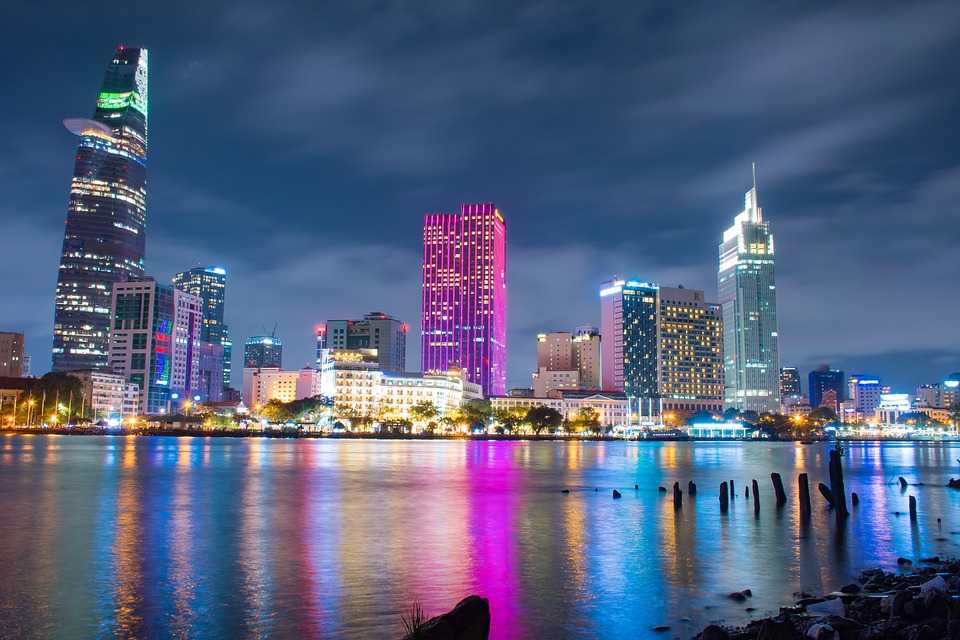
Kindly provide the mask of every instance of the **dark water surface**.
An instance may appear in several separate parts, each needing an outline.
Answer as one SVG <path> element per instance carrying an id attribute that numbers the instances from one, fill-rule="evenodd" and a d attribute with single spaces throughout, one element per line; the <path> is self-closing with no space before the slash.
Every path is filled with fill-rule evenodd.
<path id="1" fill-rule="evenodd" d="M 490 598 L 494 638 L 588 638 L 645 637 L 653 625 L 668 624 L 672 630 L 658 637 L 689 637 L 713 619 L 740 622 L 790 603 L 795 591 L 821 592 L 836 589 L 863 568 L 894 564 L 897 556 L 959 555 L 960 492 L 944 488 L 949 475 L 960 476 L 958 444 L 853 444 L 845 457 L 847 488 L 862 497 L 842 531 L 837 528 L 815 487 L 827 478 L 827 446 L 784 443 L 588 443 L 356 441 L 122 437 L 0 436 L 0 637 L 154 637 L 227 638 L 270 637 L 399 638 L 401 614 L 417 599 L 429 615 L 446 610 L 470 592 Z M 811 525 L 800 526 L 796 497 L 796 474 L 809 472 L 815 509 Z M 671 497 L 656 488 L 695 479 L 700 493 L 675 514 Z M 769 477 L 771 470 L 782 473 L 791 501 L 778 514 Z M 719 513 L 718 484 L 735 479 L 738 497 L 727 515 Z M 752 477 L 760 481 L 762 502 L 759 519 L 742 491 Z M 733 604 L 723 594 L 750 587 L 755 595 L 748 603 Z M 912 524 L 906 515 L 909 493 L 919 498 L 919 521 Z M 904 494 L 895 482 L 901 474 L 912 484 Z M 624 492 L 620 501 L 610 499 L 613 487 Z"/>

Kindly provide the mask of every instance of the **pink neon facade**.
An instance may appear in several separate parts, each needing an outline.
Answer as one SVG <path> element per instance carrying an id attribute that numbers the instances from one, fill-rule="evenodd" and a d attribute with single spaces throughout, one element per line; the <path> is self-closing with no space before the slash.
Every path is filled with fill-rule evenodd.
<path id="1" fill-rule="evenodd" d="M 424 218 L 421 365 L 423 371 L 445 371 L 452 367 L 464 369 L 467 380 L 481 385 L 485 396 L 506 394 L 506 334 L 507 312 L 506 263 L 506 231 L 504 219 L 493 203 L 463 204 L 460 213 L 427 213 Z"/>

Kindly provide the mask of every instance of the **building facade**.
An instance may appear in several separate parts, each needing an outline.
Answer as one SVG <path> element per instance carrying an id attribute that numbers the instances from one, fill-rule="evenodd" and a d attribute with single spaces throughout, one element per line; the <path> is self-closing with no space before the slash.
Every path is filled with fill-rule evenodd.
<path id="1" fill-rule="evenodd" d="M 327 348 L 340 349 L 376 349 L 378 361 L 383 371 L 401 373 L 405 371 L 406 339 L 409 329 L 407 324 L 382 312 L 371 312 L 359 320 L 328 320 L 325 326 L 325 344 Z"/>
<path id="2" fill-rule="evenodd" d="M 201 330 L 201 341 L 221 347 L 221 383 L 224 388 L 230 386 L 232 349 L 228 327 L 224 321 L 226 278 L 226 269 L 218 266 L 194 267 L 193 268 L 176 274 L 173 279 L 174 286 L 183 291 L 197 296 L 201 299 L 203 316 Z"/>
<path id="3" fill-rule="evenodd" d="M 537 372 L 532 374 L 532 381 L 533 397 L 542 398 L 547 397 L 550 392 L 563 389 L 570 390 L 581 388 L 579 371 L 575 370 L 551 370 L 544 367 L 540 367 Z"/>
<path id="4" fill-rule="evenodd" d="M 939 409 L 950 409 L 960 401 L 960 372 L 956 372 L 946 377 L 944 381 L 936 383 L 922 385 L 917 388 L 917 404 L 924 407 Z"/>
<path id="5" fill-rule="evenodd" d="M 588 326 L 577 327 L 572 338 L 574 365 L 579 375 L 581 389 L 601 389 L 601 371 L 602 365 L 601 346 L 602 340 L 600 332 L 596 327 Z"/>
<path id="6" fill-rule="evenodd" d="M 543 406 L 555 409 L 567 420 L 575 420 L 583 409 L 591 409 L 597 412 L 599 422 L 602 427 L 616 427 L 628 425 L 630 421 L 629 403 L 625 394 L 617 392 L 581 390 L 556 390 L 549 397 L 541 398 L 510 396 L 490 397 L 491 408 L 495 412 L 507 410 L 525 412 L 532 408 Z"/>
<path id="7" fill-rule="evenodd" d="M 469 382 L 480 384 L 485 395 L 502 395 L 506 389 L 507 341 L 506 225 L 503 216 L 493 203 L 463 204 L 460 213 L 426 214 L 424 219 L 423 254 L 421 361 L 424 372 L 445 372 L 452 368 L 461 368 Z"/>
<path id="8" fill-rule="evenodd" d="M 754 187 L 747 192 L 743 211 L 735 216 L 733 225 L 725 231 L 719 247 L 718 298 L 722 309 L 724 373 L 724 407 L 758 412 L 776 412 L 780 406 L 779 374 L 780 370 L 774 265 L 774 238 L 759 203 L 757 186 L 754 179 Z"/>
<path id="9" fill-rule="evenodd" d="M 26 375 L 25 369 L 24 348 L 24 334 L 15 332 L 0 332 L 0 377 L 21 377 Z"/>
<path id="10" fill-rule="evenodd" d="M 859 420 L 870 420 L 874 418 L 880 403 L 880 397 L 883 391 L 880 379 L 876 376 L 864 374 L 852 374 L 847 380 L 847 398 L 855 414 L 854 419 Z"/>
<path id="11" fill-rule="evenodd" d="M 255 368 L 282 368 L 282 342 L 277 336 L 252 336 L 245 341 L 244 348 L 244 369 Z"/>
<path id="12" fill-rule="evenodd" d="M 53 354 L 53 371 L 105 368 L 108 364 L 112 288 L 114 283 L 142 276 L 144 272 L 145 242 L 148 87 L 148 55 L 146 49 L 125 47 L 120 45 L 108 65 L 92 119 L 67 119 L 63 124 L 80 139 L 76 154 L 55 296 Z"/>
<path id="13" fill-rule="evenodd" d="M 810 405 L 814 408 L 826 406 L 835 410 L 845 399 L 845 379 L 843 371 L 830 369 L 826 364 L 810 372 L 808 376 L 808 388 Z M 824 396 L 828 391 L 832 392 L 825 403 Z"/>
<path id="14" fill-rule="evenodd" d="M 71 370 L 70 375 L 80 379 L 84 396 L 82 414 L 96 422 L 104 421 L 116 426 L 125 419 L 139 415 L 140 411 L 140 390 L 137 385 L 126 380 L 123 375 L 100 370 Z"/>
<path id="15" fill-rule="evenodd" d="M 114 283 L 112 303 L 109 351 L 109 368 L 140 388 L 142 410 L 148 414 L 165 413 L 176 409 L 177 401 L 192 397 L 199 385 L 200 329 L 202 321 L 200 298 L 170 286 L 162 285 L 149 278 Z"/>
<path id="16" fill-rule="evenodd" d="M 198 365 L 198 376 L 197 387 L 194 391 L 193 400 L 204 403 L 214 403 L 223 401 L 224 379 L 223 371 L 224 363 L 224 347 L 220 344 L 202 341 L 198 345 L 199 352 Z"/>
<path id="17" fill-rule="evenodd" d="M 545 397 L 551 391 L 558 389 L 596 389 L 600 388 L 601 364 L 601 344 L 599 331 L 592 327 L 579 327 L 575 333 L 565 332 L 554 332 L 537 334 L 537 371 L 532 374 L 534 397 Z"/>
<path id="18" fill-rule="evenodd" d="M 782 367 L 780 370 L 780 390 L 781 398 L 799 398 L 802 394 L 801 381 L 798 369 L 795 367 Z"/>
<path id="19" fill-rule="evenodd" d="M 262 368 L 245 368 L 243 374 L 243 404 L 255 410 L 272 400 L 286 403 L 321 395 L 321 373 L 316 369 L 308 367 L 298 370 L 283 370 L 272 366 Z"/>
<path id="20" fill-rule="evenodd" d="M 690 414 L 699 411 L 719 412 L 722 408 L 722 325 L 719 306 L 705 302 L 703 291 L 678 287 L 664 287 L 635 280 L 613 279 L 601 287 L 601 335 L 602 388 L 624 391 L 642 416 L 654 416 L 665 412 Z"/>

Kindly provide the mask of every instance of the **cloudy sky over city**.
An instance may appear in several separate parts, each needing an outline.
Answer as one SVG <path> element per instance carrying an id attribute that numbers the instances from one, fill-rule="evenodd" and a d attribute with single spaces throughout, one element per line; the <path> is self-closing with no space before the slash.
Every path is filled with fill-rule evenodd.
<path id="1" fill-rule="evenodd" d="M 695 3 L 646 7 L 639 3 L 385 3 L 169 2 L 150 8 L 132 3 L 12 2 L 0 11 L 5 28 L 0 179 L 0 282 L 4 301 L 0 329 L 25 331 L 35 374 L 49 369 L 55 282 L 76 140 L 60 125 L 64 116 L 90 117 L 104 70 L 116 43 L 143 45 L 151 50 L 147 270 L 161 280 L 197 264 L 221 264 L 229 270 L 226 315 L 235 342 L 278 326 L 286 367 L 300 367 L 312 360 L 312 327 L 319 321 L 383 310 L 411 322 L 408 369 L 419 365 L 421 225 L 424 212 L 458 210 L 461 202 L 495 201 L 508 222 L 509 385 L 529 385 L 536 333 L 599 323 L 599 284 L 613 273 L 716 293 L 717 243 L 741 205 L 757 162 L 762 205 L 775 233 L 782 364 L 808 369 L 821 363 L 880 375 L 905 391 L 960 368 L 960 262 L 960 169 L 955 60 L 960 59 L 960 3 L 866 3 L 855 6 Z"/>

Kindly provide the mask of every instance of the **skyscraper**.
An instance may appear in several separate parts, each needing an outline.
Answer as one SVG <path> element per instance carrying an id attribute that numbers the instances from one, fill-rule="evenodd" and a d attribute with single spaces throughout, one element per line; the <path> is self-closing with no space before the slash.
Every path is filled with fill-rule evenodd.
<path id="1" fill-rule="evenodd" d="M 75 161 L 56 289 L 53 351 L 53 369 L 60 371 L 106 367 L 108 360 L 108 335 L 113 284 L 141 276 L 144 271 L 145 248 L 148 54 L 146 49 L 117 46 L 107 69 L 92 119 L 67 119 L 64 125 L 80 138 Z"/>
<path id="2" fill-rule="evenodd" d="M 244 345 L 244 368 L 282 368 L 282 341 L 272 334 L 271 336 L 254 336 L 247 339 Z"/>
<path id="3" fill-rule="evenodd" d="M 463 204 L 460 213 L 427 213 L 424 217 L 421 364 L 424 372 L 439 371 L 444 372 L 453 367 L 461 368 L 469 382 L 480 384 L 485 395 L 503 395 L 506 390 L 506 367 L 507 355 L 506 332 L 507 309 L 506 256 L 506 228 L 503 216 L 493 203 Z"/>
<path id="4" fill-rule="evenodd" d="M 602 285 L 600 292 L 601 302 L 601 334 L 602 388 L 623 391 L 631 401 L 639 400 L 642 413 L 651 416 L 658 404 L 658 368 L 657 347 L 658 285 L 632 280 L 615 279 Z"/>
<path id="5" fill-rule="evenodd" d="M 754 186 L 746 193 L 744 210 L 735 216 L 733 225 L 724 232 L 719 248 L 718 297 L 722 309 L 724 374 L 724 407 L 744 410 L 776 412 L 780 407 L 778 335 L 774 273 L 774 239 L 759 204 L 754 172 Z"/>
<path id="6" fill-rule="evenodd" d="M 797 399 L 802 395 L 801 388 L 801 382 L 799 373 L 797 367 L 782 367 L 780 370 L 780 393 L 782 398 L 792 397 Z"/>
<path id="7" fill-rule="evenodd" d="M 200 336 L 202 317 L 200 298 L 167 285 L 160 284 L 149 277 L 114 284 L 113 289 L 109 353 L 110 368 L 130 382 L 138 385 L 141 395 L 140 405 L 147 414 L 168 413 L 179 401 L 192 397 L 199 389 Z"/>
<path id="8" fill-rule="evenodd" d="M 0 332 L 0 377 L 19 377 L 27 375 L 24 365 L 24 334 L 16 332 Z"/>
<path id="9" fill-rule="evenodd" d="M 339 349 L 376 349 L 379 363 L 383 371 L 401 373 L 405 371 L 406 339 L 409 328 L 407 324 L 382 312 L 372 312 L 357 320 L 328 320 L 325 326 L 326 333 L 324 341 L 328 348 Z"/>
<path id="10" fill-rule="evenodd" d="M 229 339 L 228 328 L 224 321 L 226 269 L 216 266 L 206 267 L 197 267 L 176 274 L 173 279 L 174 286 L 181 290 L 199 297 L 202 301 L 203 319 L 201 330 L 201 341 L 222 346 L 222 387 L 230 386 L 232 346 Z"/>

